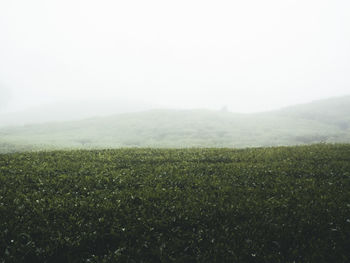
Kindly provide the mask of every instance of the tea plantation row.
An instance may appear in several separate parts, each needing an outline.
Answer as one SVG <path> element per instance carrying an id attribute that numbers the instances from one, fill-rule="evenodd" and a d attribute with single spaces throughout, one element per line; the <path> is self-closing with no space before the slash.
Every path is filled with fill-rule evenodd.
<path id="1" fill-rule="evenodd" d="M 350 262 L 350 145 L 332 145 L 322 144 L 310 146 L 265 148 L 236 150 L 231 149 L 133 149 L 82 151 L 63 151 L 5 154 L 0 155 L 0 262 L 204 262 L 284 262 Z"/>

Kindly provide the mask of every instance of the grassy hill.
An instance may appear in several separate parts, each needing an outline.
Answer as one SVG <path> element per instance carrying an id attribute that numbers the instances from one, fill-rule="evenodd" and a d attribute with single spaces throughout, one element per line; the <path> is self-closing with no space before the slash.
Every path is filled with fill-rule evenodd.
<path id="1" fill-rule="evenodd" d="M 285 108 L 281 110 L 255 114 L 240 114 L 221 111 L 199 110 L 153 110 L 135 113 L 127 113 L 104 117 L 97 117 L 78 121 L 60 122 L 4 128 L 0 129 L 0 142 L 8 144 L 44 148 L 84 148 L 88 149 L 95 148 L 128 147 L 241 147 L 264 146 L 291 145 L 306 144 L 322 142 L 350 142 L 350 96 L 336 98 Z"/>
<path id="2" fill-rule="evenodd" d="M 345 97 L 334 98 L 323 100 L 317 101 L 312 103 L 288 107 L 277 112 L 281 116 L 286 116 L 294 118 L 312 120 L 336 126 L 343 130 L 348 130 L 350 123 L 350 96 L 343 96 Z"/>

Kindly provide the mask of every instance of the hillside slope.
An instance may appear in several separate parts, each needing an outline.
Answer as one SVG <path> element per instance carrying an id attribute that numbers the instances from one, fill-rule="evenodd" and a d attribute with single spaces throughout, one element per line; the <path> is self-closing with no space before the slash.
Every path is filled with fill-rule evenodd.
<path id="1" fill-rule="evenodd" d="M 326 99 L 328 100 L 321 100 L 306 104 L 289 107 L 282 109 L 276 113 L 280 116 L 286 116 L 299 119 L 301 118 L 320 122 L 337 126 L 342 130 L 346 130 L 349 128 L 350 120 L 350 96 L 343 96 L 345 97 Z"/>
<path id="2" fill-rule="evenodd" d="M 350 96 L 340 98 L 314 102 L 309 104 L 294 106 L 277 111 L 255 114 L 239 114 L 219 111 L 199 110 L 152 110 L 143 112 L 119 114 L 107 117 L 97 117 L 79 121 L 59 122 L 36 125 L 29 125 L 0 129 L 0 142 L 13 143 L 24 145 L 39 145 L 43 148 L 68 148 L 137 147 L 242 147 L 288 145 L 305 144 L 323 142 L 350 142 Z"/>

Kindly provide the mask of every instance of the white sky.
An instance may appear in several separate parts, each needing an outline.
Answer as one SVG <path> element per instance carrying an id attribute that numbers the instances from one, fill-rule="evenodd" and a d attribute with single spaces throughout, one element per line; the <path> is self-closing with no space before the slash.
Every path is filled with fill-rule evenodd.
<path id="1" fill-rule="evenodd" d="M 50 102 L 54 100 L 123 98 L 180 108 L 220 108 L 226 104 L 231 111 L 246 112 L 267 110 L 327 97 L 350 94 L 350 0 L 232 0 L 228 1 L 182 0 L 171 1 L 163 0 L 80 0 L 0 0 L 0 89 L 11 89 L 13 100 L 9 107 L 18 108 Z"/>

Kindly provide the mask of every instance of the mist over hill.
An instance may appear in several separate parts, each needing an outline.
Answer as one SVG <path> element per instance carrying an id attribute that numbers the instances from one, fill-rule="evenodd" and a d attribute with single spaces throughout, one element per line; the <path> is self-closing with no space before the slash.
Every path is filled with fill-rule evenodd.
<path id="1" fill-rule="evenodd" d="M 105 117 L 94 117 L 77 121 L 55 122 L 0 128 L 0 150 L 5 152 L 28 149 L 93 148 L 138 147 L 248 147 L 307 144 L 326 142 L 334 143 L 341 142 L 350 142 L 350 96 L 345 97 L 335 98 L 284 108 L 280 110 L 261 113 L 250 114 L 232 113 L 227 111 L 197 110 L 150 110 L 139 112 L 133 112 L 117 114 Z"/>
<path id="2" fill-rule="evenodd" d="M 105 100 L 101 100 L 63 101 L 56 102 L 49 104 L 45 104 L 40 106 L 32 107 L 26 110 L 21 110 L 8 113 L 0 113 L 0 127 L 11 126 L 17 126 L 29 124 L 34 124 L 59 121 L 59 122 L 66 121 L 79 120 L 93 117 L 130 112 L 136 112 L 148 110 L 159 106 L 137 101 L 119 100 L 113 99 Z"/>

